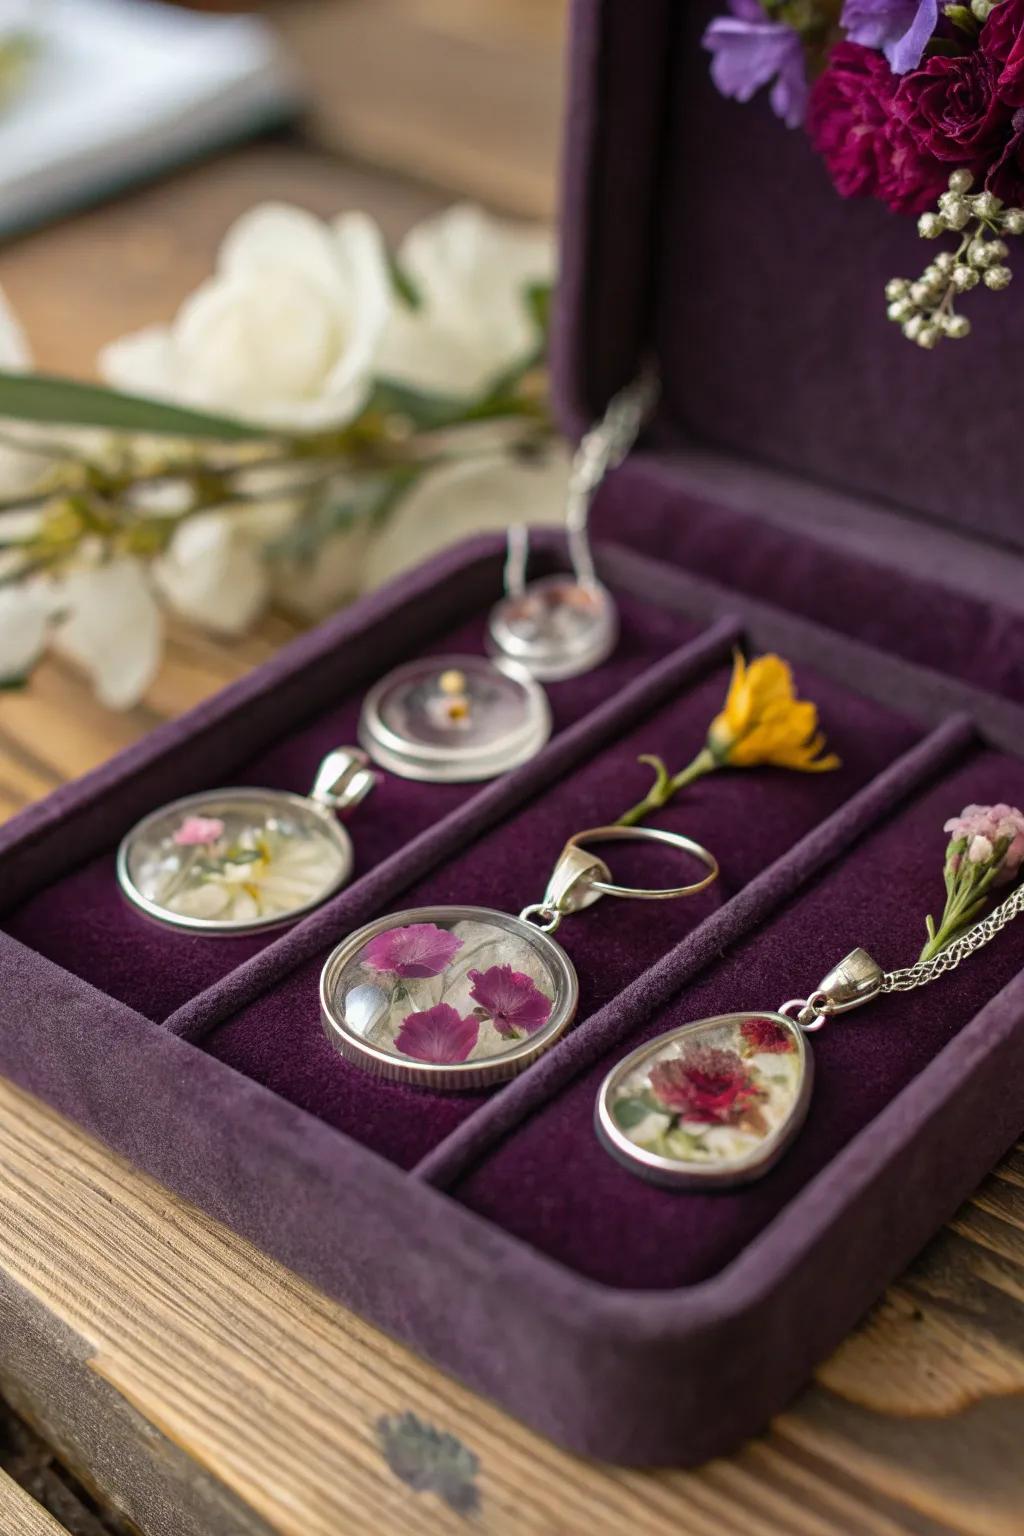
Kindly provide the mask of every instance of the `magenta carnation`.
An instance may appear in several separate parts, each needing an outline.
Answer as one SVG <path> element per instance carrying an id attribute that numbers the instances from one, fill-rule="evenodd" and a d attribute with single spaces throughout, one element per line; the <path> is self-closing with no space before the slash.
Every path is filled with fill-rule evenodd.
<path id="1" fill-rule="evenodd" d="M 1010 115 L 998 92 L 1000 66 L 982 49 L 966 55 L 933 57 L 900 80 L 892 104 L 893 113 L 907 128 L 922 156 L 958 167 L 979 169 L 997 154 L 1004 139 Z"/>
<path id="2" fill-rule="evenodd" d="M 471 996 L 503 1038 L 516 1038 L 520 1032 L 533 1033 L 548 1021 L 551 1010 L 551 1002 L 528 975 L 513 970 L 509 964 L 492 966 L 485 971 L 469 970 L 468 977 L 472 984 Z"/>
<path id="3" fill-rule="evenodd" d="M 410 1014 L 403 1021 L 394 1038 L 394 1044 L 401 1053 L 418 1060 L 439 1063 L 454 1063 L 466 1061 L 477 1042 L 480 1022 L 472 1015 L 462 1017 L 450 1004 L 440 1003 L 431 1008 Z"/>
<path id="4" fill-rule="evenodd" d="M 660 1062 L 650 1071 L 650 1088 L 662 1105 L 687 1119 L 708 1124 L 735 1124 L 757 1102 L 758 1091 L 738 1053 L 710 1046 L 695 1046 L 674 1059 Z"/>
<path id="5" fill-rule="evenodd" d="M 377 971 L 390 973 L 409 979 L 435 976 L 445 970 L 463 944 L 463 940 L 432 923 L 420 923 L 386 930 L 369 941 L 362 952 L 362 963 Z"/>
<path id="6" fill-rule="evenodd" d="M 812 88 L 806 126 L 814 148 L 823 157 L 836 188 L 844 197 L 875 196 L 897 212 L 918 212 L 929 206 L 948 185 L 949 166 L 922 151 L 903 121 L 893 113 L 893 99 L 899 82 L 880 53 L 853 43 L 841 42 L 832 50 L 828 65 Z"/>

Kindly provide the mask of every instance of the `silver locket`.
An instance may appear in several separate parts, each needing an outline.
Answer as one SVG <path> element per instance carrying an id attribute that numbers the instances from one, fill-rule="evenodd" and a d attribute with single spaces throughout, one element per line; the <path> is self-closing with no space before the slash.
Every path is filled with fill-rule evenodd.
<path id="1" fill-rule="evenodd" d="M 140 913 L 169 927 L 203 936 L 241 936 L 290 924 L 318 906 L 349 880 L 353 865 L 352 841 L 338 818 L 354 809 L 372 789 L 377 778 L 365 753 L 355 748 L 341 748 L 329 753 L 320 766 L 308 796 L 279 790 L 242 787 L 214 789 L 175 800 L 143 818 L 124 836 L 117 853 L 117 878 L 123 894 Z"/>
<path id="2" fill-rule="evenodd" d="M 330 954 L 320 977 L 321 1018 L 329 1040 L 344 1058 L 364 1070 L 390 1080 L 443 1090 L 475 1089 L 512 1078 L 553 1045 L 571 1023 L 577 1009 L 579 990 L 576 969 L 553 935 L 566 915 L 584 910 L 603 896 L 656 900 L 695 895 L 717 878 L 718 864 L 708 851 L 682 835 L 651 828 L 610 826 L 581 832 L 569 840 L 556 864 L 542 901 L 515 915 L 477 906 L 441 906 L 412 909 L 381 918 L 350 935 Z M 646 841 L 666 845 L 700 862 L 706 871 L 695 883 L 668 888 L 650 889 L 615 885 L 610 869 L 587 845 L 617 840 Z"/>

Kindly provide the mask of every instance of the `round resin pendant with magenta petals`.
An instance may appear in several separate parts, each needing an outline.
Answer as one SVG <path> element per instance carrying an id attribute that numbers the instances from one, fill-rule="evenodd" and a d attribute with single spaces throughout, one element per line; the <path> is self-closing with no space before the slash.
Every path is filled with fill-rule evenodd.
<path id="1" fill-rule="evenodd" d="M 559 944 L 530 922 L 488 908 L 450 906 L 408 910 L 372 923 L 352 934 L 331 954 L 321 977 L 321 1013 L 326 1034 L 341 1055 L 364 1069 L 390 1079 L 444 1090 L 476 1088 L 513 1077 L 557 1040 L 575 1015 L 578 997 L 577 974 Z"/>

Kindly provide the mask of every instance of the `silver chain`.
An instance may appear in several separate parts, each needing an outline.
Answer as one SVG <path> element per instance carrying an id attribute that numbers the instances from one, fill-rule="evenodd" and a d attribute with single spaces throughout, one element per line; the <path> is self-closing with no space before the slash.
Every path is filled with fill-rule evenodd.
<path id="1" fill-rule="evenodd" d="M 884 993 L 908 991 L 927 984 L 952 971 L 967 957 L 987 944 L 1011 921 L 1024 911 L 1024 884 L 961 938 L 954 941 L 929 960 L 883 974 L 880 990 Z"/>
<path id="2" fill-rule="evenodd" d="M 621 464 L 634 444 L 641 428 L 656 399 L 657 387 L 653 374 L 643 373 L 620 390 L 611 399 L 602 418 L 583 435 L 573 457 L 570 474 L 570 494 L 575 497 L 589 497 L 611 469 Z"/>

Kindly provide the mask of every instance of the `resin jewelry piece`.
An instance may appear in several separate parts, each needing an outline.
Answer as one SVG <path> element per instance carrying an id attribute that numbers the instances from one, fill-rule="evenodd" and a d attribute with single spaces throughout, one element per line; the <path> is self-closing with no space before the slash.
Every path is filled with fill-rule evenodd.
<path id="1" fill-rule="evenodd" d="M 749 1183 L 775 1165 L 802 1126 L 810 1100 L 813 1062 L 807 1037 L 830 1021 L 887 993 L 910 990 L 936 980 L 983 946 L 1024 909 L 1024 885 L 985 919 L 927 961 L 886 973 L 863 948 L 855 949 L 827 975 L 810 997 L 788 1001 L 773 1012 L 742 1012 L 702 1020 L 670 1031 L 638 1048 L 613 1068 L 598 1091 L 594 1126 L 601 1142 L 627 1169 L 657 1184 L 678 1188 L 711 1188 Z"/>
<path id="2" fill-rule="evenodd" d="M 601 422 L 583 437 L 573 460 L 565 522 L 573 573 L 553 575 L 527 584 L 528 537 L 524 527 L 511 528 L 505 576 L 506 596 L 495 606 L 489 621 L 488 648 L 493 656 L 510 658 L 543 682 L 575 677 L 600 665 L 614 649 L 618 636 L 618 619 L 613 597 L 596 575 L 588 534 L 589 509 L 594 493 L 608 472 L 625 460 L 657 395 L 652 377 L 644 375 L 614 396 Z"/>
<path id="3" fill-rule="evenodd" d="M 570 839 L 560 855 L 542 901 L 514 915 L 468 905 L 419 908 L 385 917 L 358 930 L 334 950 L 322 970 L 320 990 L 322 1020 L 330 1042 L 349 1062 L 388 1079 L 440 1089 L 472 1089 L 514 1077 L 553 1044 L 573 1020 L 578 1000 L 577 972 L 553 936 L 564 916 L 581 911 L 604 896 L 657 900 L 693 895 L 706 888 L 718 875 L 718 863 L 705 848 L 681 835 L 656 829 L 609 826 L 582 832 Z M 615 840 L 654 841 L 698 860 L 708 872 L 693 883 L 659 890 L 615 885 L 608 866 L 586 846 Z"/>
<path id="4" fill-rule="evenodd" d="M 472 656 L 426 657 L 393 670 L 370 690 L 363 705 L 358 740 L 378 764 L 405 778 L 435 782 L 470 782 L 494 777 L 531 758 L 551 735 L 551 713 L 543 690 L 525 671 L 511 663 Z"/>
<path id="5" fill-rule="evenodd" d="M 117 855 L 117 877 L 124 895 L 141 913 L 171 927 L 203 935 L 242 935 L 291 923 L 320 904 L 348 881 L 354 860 L 350 837 L 337 818 L 355 808 L 373 788 L 376 777 L 363 751 L 342 747 L 324 758 L 308 797 L 277 790 L 239 787 L 213 790 L 174 801 L 141 820 L 123 839 Z"/>

